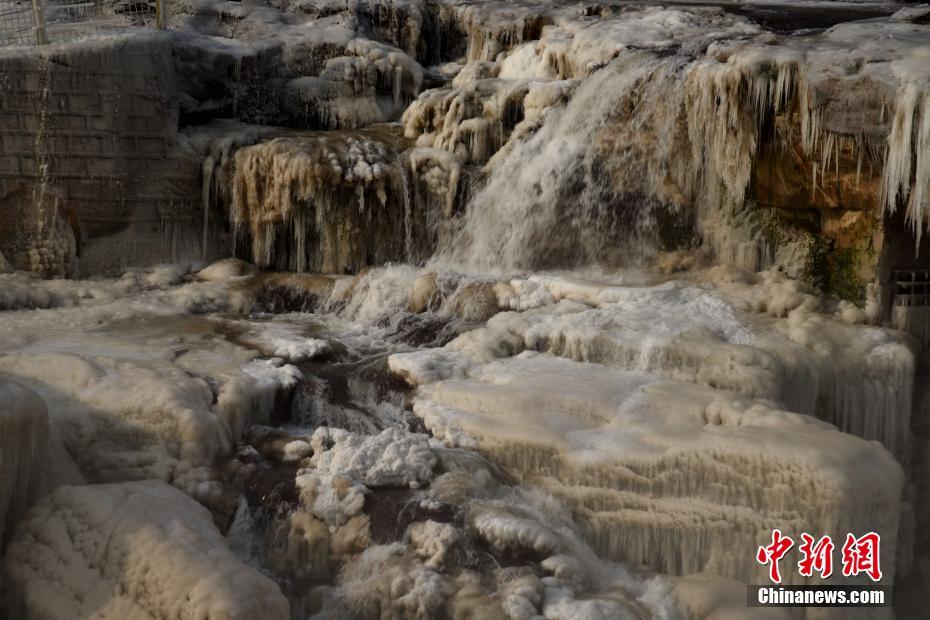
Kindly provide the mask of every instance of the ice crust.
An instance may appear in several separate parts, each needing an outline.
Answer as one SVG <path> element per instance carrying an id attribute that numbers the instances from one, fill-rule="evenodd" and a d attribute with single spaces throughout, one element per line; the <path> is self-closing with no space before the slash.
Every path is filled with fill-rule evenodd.
<path id="1" fill-rule="evenodd" d="M 820 300 L 781 273 L 748 274 L 739 270 L 712 270 L 703 278 L 716 282 L 720 292 L 684 282 L 669 282 L 652 286 L 614 286 L 570 278 L 538 275 L 496 283 L 499 306 L 521 308 L 521 312 L 498 313 L 483 327 L 464 334 L 441 349 L 392 356 L 391 369 L 414 384 L 467 376 L 470 364 L 511 356 L 526 350 L 547 352 L 577 361 L 658 373 L 668 378 L 731 390 L 752 398 L 770 399 L 791 410 L 823 419 L 864 438 L 879 440 L 898 456 L 906 454 L 914 367 L 913 344 L 901 334 L 868 326 L 849 325 L 842 314 L 831 316 L 818 311 Z M 763 319 L 757 312 L 775 316 Z"/>
<path id="2" fill-rule="evenodd" d="M 7 313 L 0 329 L 0 373 L 36 391 L 48 405 L 50 429 L 61 438 L 68 459 L 73 459 L 89 482 L 103 482 L 150 478 L 169 481 L 196 494 L 196 484 L 174 474 L 177 465 L 184 462 L 183 471 L 212 464 L 216 457 L 229 451 L 247 425 L 268 418 L 277 393 L 293 386 L 300 372 L 283 362 L 253 361 L 258 352 L 232 343 L 223 336 L 223 325 L 187 313 L 190 308 L 201 309 L 206 301 L 211 310 L 235 306 L 239 294 L 224 282 L 182 283 L 173 275 L 174 287 L 139 288 L 135 274 L 120 279 L 95 282 L 63 281 L 35 282 L 32 289 L 38 294 L 62 291 L 70 293 L 68 306 L 40 311 L 41 317 L 31 313 Z M 97 330 L 101 322 L 111 325 L 107 330 Z M 162 272 L 149 272 L 146 279 Z"/>
<path id="3" fill-rule="evenodd" d="M 635 563 L 644 562 L 664 572 L 683 575 L 703 570 L 741 579 L 758 571 L 751 553 L 759 537 L 780 521 L 799 531 L 830 531 L 879 526 L 890 539 L 895 537 L 902 479 L 900 467 L 884 449 L 842 433 L 819 421 L 720 391 L 667 381 L 648 375 L 526 353 L 476 368 L 471 379 L 442 381 L 422 389 L 414 410 L 438 436 L 461 446 L 457 434 L 467 433 L 476 449 L 494 462 L 509 467 L 563 499 L 576 510 L 594 547 L 606 556 Z M 532 547 L 555 552 L 544 536 L 536 533 Z M 431 424 L 437 405 L 446 413 L 445 425 Z M 737 523 L 727 518 L 736 512 L 741 516 Z M 495 527 L 505 527 L 506 521 L 494 520 Z"/>
<path id="4" fill-rule="evenodd" d="M 240 337 L 241 341 L 259 350 L 263 355 L 279 358 L 293 362 L 301 362 L 309 359 L 322 358 L 332 353 L 332 348 L 326 340 L 302 335 L 292 324 L 280 321 L 264 321 L 248 324 L 249 331 Z"/>
<path id="5" fill-rule="evenodd" d="M 914 357 L 905 338 L 889 331 L 860 324 L 862 314 L 827 302 L 781 274 L 718 268 L 672 280 L 632 273 L 611 279 L 557 273 L 498 277 L 392 265 L 350 279 L 258 275 L 205 278 L 166 268 L 145 276 L 159 286 L 126 285 L 123 279 L 93 283 L 100 295 L 73 298 L 72 306 L 5 314 L 2 368 L 35 388 L 54 407 L 49 426 L 63 430 L 65 447 L 91 481 L 157 475 L 211 506 L 222 491 L 209 464 L 230 451 L 244 427 L 265 420 L 280 393 L 310 379 L 286 360 L 273 356 L 278 343 L 302 344 L 310 330 L 338 329 L 348 348 L 389 337 L 394 327 L 384 316 L 465 321 L 469 327 L 446 346 L 396 353 L 388 359 L 391 370 L 419 387 L 412 406 L 434 438 L 395 428 L 347 431 L 329 426 L 285 434 L 264 446 L 258 429 L 249 435 L 260 457 L 298 465 L 295 483 L 299 501 L 280 526 L 282 539 L 258 556 L 275 574 L 304 583 L 334 582 L 321 600 L 324 615 L 390 613 L 424 618 L 479 609 L 512 617 L 623 616 L 645 607 L 673 618 L 677 604 L 669 579 L 653 582 L 625 567 L 645 565 L 672 576 L 703 572 L 743 580 L 765 569 L 754 565 L 754 549 L 773 526 L 829 533 L 878 527 L 883 535 L 884 571 L 892 579 L 894 542 L 899 534 L 903 473 L 889 452 L 810 416 L 869 420 L 864 407 L 886 407 L 895 425 L 908 412 L 899 393 L 876 391 L 869 404 L 831 396 L 865 389 L 864 377 L 906 392 Z M 368 497 L 387 492 L 415 493 L 423 511 L 461 510 L 460 522 L 414 521 L 398 543 L 374 543 Z M 190 308 L 250 309 L 268 287 L 285 284 L 314 297 L 323 314 L 243 317 L 190 315 Z M 526 557 L 540 576 L 493 584 L 460 566 L 477 542 L 499 557 Z M 133 445 L 110 427 L 125 418 L 129 386 L 139 394 L 134 428 L 159 419 L 159 435 Z M 733 606 L 722 599 L 703 600 L 694 587 L 682 594 L 698 611 Z M 77 433 L 92 411 L 96 417 L 93 430 Z M 519 486 L 497 482 L 503 467 Z M 166 413 L 195 424 L 171 426 Z M 259 538 L 242 557 L 254 560 Z M 376 399 L 359 391 L 353 399 Z"/>

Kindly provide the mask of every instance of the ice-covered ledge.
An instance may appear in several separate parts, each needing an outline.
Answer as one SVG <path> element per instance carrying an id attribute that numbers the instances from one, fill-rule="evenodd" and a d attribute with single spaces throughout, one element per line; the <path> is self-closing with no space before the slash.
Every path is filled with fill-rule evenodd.
<path id="1" fill-rule="evenodd" d="M 777 273 L 743 281 L 726 270 L 713 270 L 709 276 L 719 290 L 673 282 L 655 286 L 611 286 L 544 275 L 495 284 L 499 304 L 520 310 L 496 314 L 484 327 L 463 334 L 443 348 L 395 354 L 388 361 L 393 372 L 418 388 L 413 410 L 433 433 L 450 445 L 470 448 L 570 504 L 594 548 L 606 556 L 674 574 L 710 573 L 746 580 L 760 570 L 752 556 L 761 538 L 780 522 L 796 533 L 822 531 L 834 536 L 879 526 L 889 541 L 882 565 L 894 566 L 905 473 L 892 454 L 872 439 L 880 439 L 906 459 L 914 358 L 908 340 L 900 334 L 844 322 L 857 320 L 844 305 L 834 318 L 811 310 L 817 300 Z M 911 544 L 906 518 L 901 534 L 905 548 Z M 843 433 L 812 415 L 843 425 Z"/>
<path id="2" fill-rule="evenodd" d="M 879 531 L 887 545 L 882 562 L 891 578 L 903 479 L 900 466 L 880 445 L 853 437 L 812 418 L 778 410 L 728 392 L 662 380 L 652 375 L 579 363 L 543 355 L 526 353 L 471 370 L 469 379 L 443 381 L 421 388 L 414 410 L 436 436 L 450 444 L 468 446 L 522 477 L 525 483 L 538 486 L 567 501 L 594 548 L 605 557 L 679 576 L 703 571 L 744 580 L 762 579 L 766 569 L 755 562 L 755 550 L 773 528 L 843 537 L 847 531 Z"/>

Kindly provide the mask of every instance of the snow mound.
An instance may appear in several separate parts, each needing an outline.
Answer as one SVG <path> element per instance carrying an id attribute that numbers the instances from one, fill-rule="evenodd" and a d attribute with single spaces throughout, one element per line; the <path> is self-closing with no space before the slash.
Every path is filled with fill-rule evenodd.
<path id="1" fill-rule="evenodd" d="M 205 281 L 223 281 L 238 277 L 246 276 L 255 274 L 258 270 L 255 266 L 236 258 L 230 258 L 217 261 L 199 271 L 195 274 L 198 279 Z"/>
<path id="2" fill-rule="evenodd" d="M 437 459 L 430 448 L 428 438 L 423 435 L 407 433 L 396 428 L 386 429 L 376 436 L 363 436 L 339 429 L 321 427 L 314 432 L 311 443 L 315 452 L 312 461 L 318 472 L 345 475 L 370 487 L 399 486 L 417 487 L 431 480 Z"/>
<path id="3" fill-rule="evenodd" d="M 452 525 L 429 520 L 429 521 L 413 523 L 408 529 L 411 547 L 415 550 L 418 556 L 423 559 L 426 567 L 435 570 L 442 570 L 450 560 L 450 556 L 460 539 L 460 534 Z"/>
<path id="4" fill-rule="evenodd" d="M 301 502 L 311 513 L 329 525 L 338 526 L 345 524 L 350 518 L 359 514 L 364 506 L 365 495 L 369 490 L 344 475 L 322 475 L 312 470 L 300 470 L 297 475 L 295 481 L 300 493 Z"/>

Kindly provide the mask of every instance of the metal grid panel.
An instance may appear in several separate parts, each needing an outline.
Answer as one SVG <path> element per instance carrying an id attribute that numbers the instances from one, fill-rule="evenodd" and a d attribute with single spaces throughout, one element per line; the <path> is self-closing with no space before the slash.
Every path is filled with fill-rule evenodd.
<path id="1" fill-rule="evenodd" d="M 0 0 L 0 46 L 35 44 L 36 40 L 34 25 L 33 4 L 28 0 Z"/>
<path id="2" fill-rule="evenodd" d="M 80 2 L 69 0 L 43 0 L 42 9 L 45 25 L 45 36 L 47 42 L 61 42 L 90 35 L 97 27 L 95 20 L 98 14 L 98 8 L 95 2 Z"/>
<path id="3" fill-rule="evenodd" d="M 173 29 L 180 25 L 182 18 L 193 14 L 193 0 L 164 0 L 162 5 L 166 7 L 166 14 L 164 24 L 165 28 Z"/>
<path id="4" fill-rule="evenodd" d="M 895 288 L 894 303 L 896 307 L 930 306 L 930 270 L 921 269 L 913 270 L 895 270 L 894 275 Z"/>
<path id="5" fill-rule="evenodd" d="M 66 41 L 88 36 L 101 29 L 116 27 L 143 26 L 157 26 L 155 0 L 122 0 L 115 2 L 104 0 L 42 0 L 46 28 L 47 40 L 51 42 Z"/>
<path id="6" fill-rule="evenodd" d="M 0 46 L 25 45 L 68 41 L 88 36 L 107 28 L 144 27 L 171 27 L 177 25 L 182 17 L 191 13 L 191 0 L 0 0 Z M 165 7 L 164 15 L 159 15 L 159 7 Z"/>

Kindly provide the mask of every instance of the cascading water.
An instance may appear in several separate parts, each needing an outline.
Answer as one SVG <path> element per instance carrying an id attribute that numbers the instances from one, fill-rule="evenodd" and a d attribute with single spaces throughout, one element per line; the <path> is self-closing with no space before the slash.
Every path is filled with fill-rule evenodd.
<path id="1" fill-rule="evenodd" d="M 565 108 L 551 110 L 538 133 L 518 144 L 493 165 L 487 182 L 467 207 L 459 230 L 447 247 L 439 248 L 439 260 L 481 270 L 495 269 L 510 270 L 619 263 L 618 258 L 638 256 L 645 262 L 656 249 L 657 211 L 664 206 L 666 219 L 674 219 L 684 207 L 676 189 L 683 184 L 682 171 L 671 169 L 680 146 L 679 117 L 684 101 L 683 90 L 671 87 L 685 64 L 677 59 L 661 59 L 647 53 L 629 53 L 622 56 L 584 81 Z"/>

